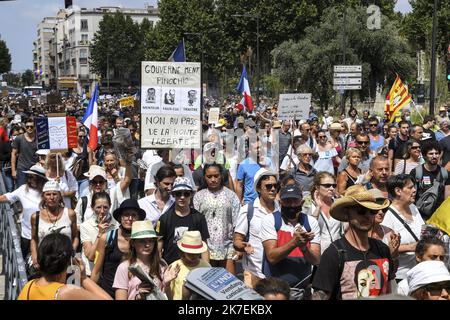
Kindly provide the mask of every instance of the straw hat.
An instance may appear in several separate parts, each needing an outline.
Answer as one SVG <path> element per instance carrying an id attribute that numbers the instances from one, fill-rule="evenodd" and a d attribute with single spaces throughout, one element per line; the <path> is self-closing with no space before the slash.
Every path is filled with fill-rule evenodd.
<path id="1" fill-rule="evenodd" d="M 278 120 L 273 120 L 272 128 L 277 129 L 281 128 L 281 122 Z"/>
<path id="2" fill-rule="evenodd" d="M 342 127 L 340 123 L 336 122 L 332 123 L 329 127 L 329 130 L 342 130 Z"/>
<path id="3" fill-rule="evenodd" d="M 177 243 L 178 248 L 183 252 L 194 254 L 200 254 L 206 251 L 207 251 L 208 247 L 204 241 L 202 241 L 201 235 L 199 231 L 185 231 L 181 239 Z"/>
<path id="4" fill-rule="evenodd" d="M 157 239 L 161 237 L 158 237 L 155 231 L 152 223 L 151 220 L 145 220 L 143 221 L 137 221 L 133 222 L 132 226 L 131 235 L 130 239 L 149 239 L 147 238 L 153 239 L 151 238 Z"/>
<path id="5" fill-rule="evenodd" d="M 43 179 L 47 180 L 47 178 L 45 174 L 46 173 L 45 168 L 39 165 L 33 165 L 29 170 L 23 171 L 24 172 L 22 173 L 35 175 Z"/>
<path id="6" fill-rule="evenodd" d="M 389 207 L 390 203 L 389 199 L 377 199 L 375 195 L 364 187 L 360 185 L 355 185 L 348 188 L 344 196 L 336 200 L 333 204 L 330 209 L 330 214 L 334 219 L 345 222 L 348 222 L 348 207 L 361 206 L 371 210 L 381 210 Z"/>

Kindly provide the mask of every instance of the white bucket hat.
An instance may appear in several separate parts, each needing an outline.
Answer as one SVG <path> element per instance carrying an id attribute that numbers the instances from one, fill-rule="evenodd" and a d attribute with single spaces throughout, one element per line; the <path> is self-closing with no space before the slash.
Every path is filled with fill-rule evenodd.
<path id="1" fill-rule="evenodd" d="M 54 191 L 61 192 L 61 189 L 59 183 L 55 180 L 48 180 L 50 181 L 46 182 L 44 186 L 42 191 L 43 193 L 49 191 Z"/>
<path id="2" fill-rule="evenodd" d="M 101 167 L 97 165 L 91 165 L 89 169 L 89 172 L 83 174 L 90 179 L 88 180 L 92 181 L 96 176 L 100 176 L 106 180 L 107 180 L 107 178 L 105 170 Z"/>
<path id="3" fill-rule="evenodd" d="M 273 176 L 277 177 L 277 175 L 272 171 L 268 170 L 265 168 L 260 168 L 256 173 L 254 177 L 254 182 L 253 186 L 255 191 L 258 184 L 262 177 L 267 176 Z"/>
<path id="4" fill-rule="evenodd" d="M 207 251 L 208 247 L 204 241 L 203 242 L 201 236 L 200 231 L 185 231 L 181 239 L 177 243 L 178 248 L 183 252 L 194 254 L 200 254 L 206 251 Z"/>
<path id="5" fill-rule="evenodd" d="M 445 281 L 450 281 L 450 274 L 443 261 L 423 261 L 418 264 L 411 269 L 407 273 L 407 277 L 409 289 L 409 294 L 422 287 L 429 284 L 434 283 Z"/>

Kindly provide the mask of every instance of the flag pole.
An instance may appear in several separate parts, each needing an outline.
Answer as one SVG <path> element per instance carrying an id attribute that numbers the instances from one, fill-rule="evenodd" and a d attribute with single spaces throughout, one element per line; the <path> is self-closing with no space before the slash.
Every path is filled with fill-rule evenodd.
<path id="1" fill-rule="evenodd" d="M 417 107 L 413 99 L 411 97 L 411 101 L 416 111 L 419 115 L 422 121 L 423 124 L 424 120 L 424 119 Z"/>

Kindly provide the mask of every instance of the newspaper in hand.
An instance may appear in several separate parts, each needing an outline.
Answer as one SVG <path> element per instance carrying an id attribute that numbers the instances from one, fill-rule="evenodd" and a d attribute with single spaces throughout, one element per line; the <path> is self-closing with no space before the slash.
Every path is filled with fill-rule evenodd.
<path id="1" fill-rule="evenodd" d="M 128 267 L 128 270 L 142 282 L 149 284 L 152 289 L 152 291 L 147 295 L 146 300 L 168 300 L 166 294 L 162 292 L 149 275 L 143 271 L 141 267 L 136 263 L 134 263 Z"/>

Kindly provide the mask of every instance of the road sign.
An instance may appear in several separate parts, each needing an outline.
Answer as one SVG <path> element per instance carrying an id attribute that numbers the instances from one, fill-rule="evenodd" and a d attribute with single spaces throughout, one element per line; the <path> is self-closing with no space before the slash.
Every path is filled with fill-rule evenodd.
<path id="1" fill-rule="evenodd" d="M 335 65 L 334 68 L 334 72 L 362 72 L 362 66 L 360 65 Z"/>
<path id="2" fill-rule="evenodd" d="M 361 84 L 361 78 L 334 78 L 333 83 L 335 85 L 344 85 L 351 84 L 349 85 L 356 84 Z"/>
<path id="3" fill-rule="evenodd" d="M 362 77 L 362 73 L 358 72 L 354 72 L 356 73 L 334 73 L 334 78 L 353 78 Z"/>
<path id="4" fill-rule="evenodd" d="M 342 91 L 343 90 L 360 90 L 362 81 L 362 65 L 335 65 L 333 69 L 334 70 L 333 87 L 334 90 Z"/>
<path id="5" fill-rule="evenodd" d="M 361 85 L 334 85 L 333 88 L 333 90 L 337 91 L 340 90 L 359 90 L 361 89 Z"/>

